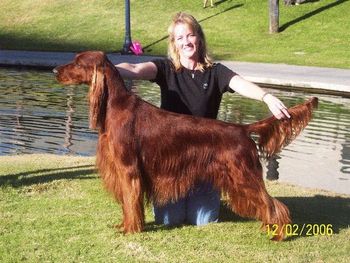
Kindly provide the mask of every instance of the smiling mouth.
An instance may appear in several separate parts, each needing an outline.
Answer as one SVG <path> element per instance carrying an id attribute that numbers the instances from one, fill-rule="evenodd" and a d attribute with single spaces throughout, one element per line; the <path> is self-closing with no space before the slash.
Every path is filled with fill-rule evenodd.
<path id="1" fill-rule="evenodd" d="M 194 47 L 193 46 L 187 46 L 182 49 L 186 51 L 190 51 L 194 50 Z"/>

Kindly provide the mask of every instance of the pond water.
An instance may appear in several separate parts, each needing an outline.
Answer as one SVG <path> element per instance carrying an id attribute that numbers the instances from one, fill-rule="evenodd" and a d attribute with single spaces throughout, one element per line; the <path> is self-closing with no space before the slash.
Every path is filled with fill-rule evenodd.
<path id="1" fill-rule="evenodd" d="M 10 69 L 0 68 L 0 155 L 11 155 L 33 153 L 46 153 L 90 156 L 95 154 L 97 134 L 88 128 L 87 86 L 63 86 L 57 83 L 50 71 Z M 303 186 L 350 194 L 350 99 L 336 96 L 277 90 L 268 90 L 277 96 L 289 106 L 299 103 L 312 96 L 319 96 L 319 107 L 316 111 L 312 121 L 299 137 L 288 146 L 275 158 L 267 163 L 267 177 Z M 235 94 L 225 94 L 220 109 L 218 118 L 227 122 L 249 123 L 267 117 L 269 112 L 266 106 L 262 103 L 247 99 Z M 159 89 L 156 85 L 146 81 L 135 81 L 131 84 L 134 91 L 147 101 L 158 106 L 160 98 Z"/>

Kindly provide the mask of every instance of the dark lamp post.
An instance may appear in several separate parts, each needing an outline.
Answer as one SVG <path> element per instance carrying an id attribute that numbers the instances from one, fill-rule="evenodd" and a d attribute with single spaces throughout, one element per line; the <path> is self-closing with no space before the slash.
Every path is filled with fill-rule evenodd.
<path id="1" fill-rule="evenodd" d="M 125 36 L 124 45 L 122 50 L 122 54 L 130 54 L 131 52 L 130 47 L 132 44 L 131 36 L 130 17 L 130 2 L 129 0 L 125 0 Z"/>

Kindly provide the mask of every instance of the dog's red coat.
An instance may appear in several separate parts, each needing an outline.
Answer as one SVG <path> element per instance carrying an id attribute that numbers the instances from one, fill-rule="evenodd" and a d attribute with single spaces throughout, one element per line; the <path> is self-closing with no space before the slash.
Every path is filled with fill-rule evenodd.
<path id="1" fill-rule="evenodd" d="M 244 217 L 254 218 L 262 221 L 264 225 L 278 224 L 278 232 L 274 239 L 279 240 L 284 239 L 283 226 L 291 222 L 289 211 L 285 205 L 268 194 L 263 181 L 262 168 L 259 158 L 258 149 L 264 157 L 271 156 L 296 137 L 311 119 L 312 111 L 317 105 L 317 98 L 313 98 L 305 103 L 288 109 L 292 119 L 280 121 L 273 117 L 248 125 L 242 125 L 168 112 L 151 105 L 127 90 L 118 71 L 102 52 L 92 51 L 78 54 L 72 63 L 58 67 L 54 71 L 62 84 L 89 84 L 90 122 L 91 128 L 99 130 L 97 157 L 97 167 L 106 187 L 121 204 L 123 211 L 123 219 L 122 226 L 125 233 L 132 233 L 142 231 L 144 227 L 144 197 L 158 204 L 174 201 L 183 196 L 197 183 L 201 181 L 211 182 L 218 189 L 228 196 L 228 204 L 234 212 Z M 253 133 L 259 137 L 257 144 L 249 137 Z"/>

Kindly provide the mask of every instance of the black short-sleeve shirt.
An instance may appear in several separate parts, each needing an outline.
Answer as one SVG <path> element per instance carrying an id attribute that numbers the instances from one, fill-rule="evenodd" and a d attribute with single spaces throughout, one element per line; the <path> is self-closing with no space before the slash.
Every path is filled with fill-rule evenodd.
<path id="1" fill-rule="evenodd" d="M 185 68 L 176 71 L 172 63 L 169 59 L 158 59 L 151 61 L 157 66 L 157 77 L 151 82 L 155 82 L 161 87 L 161 108 L 178 113 L 210 118 L 216 119 L 223 93 L 227 91 L 233 92 L 229 87 L 229 83 L 232 77 L 237 74 L 220 63 L 214 64 L 211 68 L 206 68 L 203 72 L 198 70 L 193 71 Z"/>

